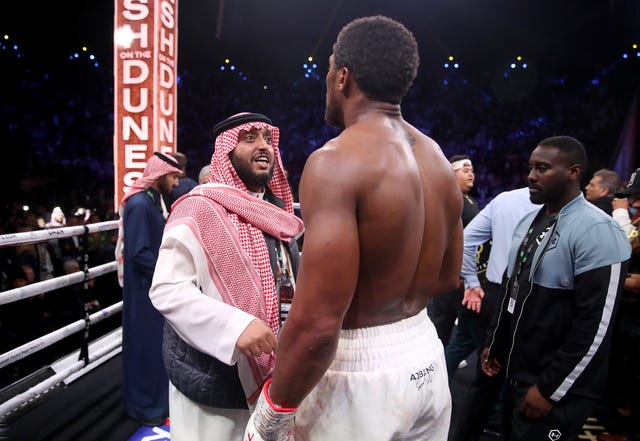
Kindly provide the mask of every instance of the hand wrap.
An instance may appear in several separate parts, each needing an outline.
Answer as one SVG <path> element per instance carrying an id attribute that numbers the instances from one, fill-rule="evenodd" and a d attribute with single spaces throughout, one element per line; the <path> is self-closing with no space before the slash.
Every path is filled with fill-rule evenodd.
<path id="1" fill-rule="evenodd" d="M 272 380 L 270 378 L 265 384 L 255 406 L 255 409 L 248 421 L 243 439 L 245 441 L 294 441 L 293 435 L 294 419 L 297 408 L 285 408 L 275 405 L 271 400 L 269 396 L 269 389 Z"/>

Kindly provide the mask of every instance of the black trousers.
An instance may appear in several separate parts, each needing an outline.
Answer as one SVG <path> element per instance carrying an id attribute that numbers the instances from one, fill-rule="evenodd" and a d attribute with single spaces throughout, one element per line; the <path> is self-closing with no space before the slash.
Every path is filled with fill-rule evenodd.
<path id="1" fill-rule="evenodd" d="M 494 377 L 488 377 L 481 369 L 479 356 L 475 366 L 475 375 L 469 389 L 465 395 L 459 398 L 459 402 L 454 402 L 454 412 L 448 438 L 448 441 L 467 441 L 472 440 L 480 436 L 490 420 L 499 420 L 500 418 L 504 379 L 504 370 Z M 482 301 L 481 322 L 485 329 L 490 321 L 493 314 L 497 312 L 501 295 L 500 285 L 488 282 L 485 288 L 485 296 Z"/>
<path id="2" fill-rule="evenodd" d="M 616 408 L 628 408 L 631 412 L 631 416 L 626 418 L 620 418 L 620 422 L 613 420 L 608 430 L 617 433 L 629 433 L 636 440 L 640 440 L 640 310 L 640 302 L 630 302 L 624 297 L 620 303 L 617 316 L 615 320 L 613 333 L 609 367 L 609 376 L 604 401 L 614 414 L 617 414 Z"/>
<path id="3" fill-rule="evenodd" d="M 436 329 L 438 336 L 442 342 L 443 346 L 446 347 L 451 337 L 457 316 L 458 308 L 462 301 L 464 291 L 457 289 L 430 299 L 427 305 L 427 312 Z"/>
<path id="4" fill-rule="evenodd" d="M 504 439 L 511 441 L 537 441 L 541 440 L 558 441 L 577 441 L 583 425 L 594 410 L 597 404 L 596 400 L 590 398 L 567 396 L 553 406 L 551 410 L 544 418 L 537 420 L 529 420 L 519 411 L 519 407 L 531 385 L 508 379 L 506 383 L 503 407 L 507 432 Z"/>

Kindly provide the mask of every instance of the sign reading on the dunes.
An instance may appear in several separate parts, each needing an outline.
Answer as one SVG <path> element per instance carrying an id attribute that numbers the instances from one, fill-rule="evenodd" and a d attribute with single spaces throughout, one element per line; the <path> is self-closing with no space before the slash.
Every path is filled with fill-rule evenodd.
<path id="1" fill-rule="evenodd" d="M 176 81 L 177 55 L 177 0 L 169 0 L 148 2 L 144 0 L 115 0 L 114 35 L 114 170 L 114 208 L 118 206 L 126 190 L 143 172 L 147 159 L 156 151 L 170 153 L 176 151 L 176 123 L 177 92 Z"/>

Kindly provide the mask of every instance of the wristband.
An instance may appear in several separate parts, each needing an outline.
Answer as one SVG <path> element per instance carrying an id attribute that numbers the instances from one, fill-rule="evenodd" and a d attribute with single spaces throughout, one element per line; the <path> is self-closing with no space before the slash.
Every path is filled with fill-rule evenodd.
<path id="1" fill-rule="evenodd" d="M 289 408 L 279 406 L 273 403 L 269 396 L 269 388 L 273 379 L 270 378 L 265 384 L 255 406 L 255 410 L 252 414 L 246 427 L 243 441 L 293 441 L 293 432 L 294 418 L 298 407 Z"/>

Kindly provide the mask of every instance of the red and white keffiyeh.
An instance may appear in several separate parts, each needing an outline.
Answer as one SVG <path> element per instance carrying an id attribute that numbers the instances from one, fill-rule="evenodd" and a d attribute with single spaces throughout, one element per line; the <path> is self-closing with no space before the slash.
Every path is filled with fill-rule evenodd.
<path id="1" fill-rule="evenodd" d="M 116 244 L 115 253 L 117 268 L 118 281 L 121 287 L 123 286 L 123 268 L 124 258 L 123 254 L 124 246 L 124 233 L 123 220 L 124 208 L 129 198 L 135 194 L 149 189 L 154 182 L 163 176 L 172 173 L 181 173 L 178 163 L 172 158 L 156 153 L 148 159 L 142 176 L 136 180 L 126 192 L 121 201 L 118 211 L 119 215 L 118 234 L 118 239 Z M 170 164 L 175 162 L 175 166 Z"/>
<path id="2" fill-rule="evenodd" d="M 208 260 L 209 274 L 223 301 L 256 317 L 268 324 L 277 336 L 279 328 L 279 314 L 276 290 L 263 232 L 283 241 L 295 240 L 303 231 L 302 221 L 296 216 L 270 203 L 257 198 L 239 189 L 222 184 L 208 183 L 197 187 L 174 203 L 165 231 L 179 225 L 186 225 L 200 241 Z M 253 404 L 259 395 L 263 384 L 269 377 L 275 363 L 273 355 L 264 354 L 256 358 L 243 357 L 238 362 L 239 375 L 249 403 Z M 259 259 L 257 265 L 255 258 L 262 250 L 267 256 Z M 257 230 L 259 237 L 252 235 Z M 266 262 L 267 267 L 259 268 Z"/>

